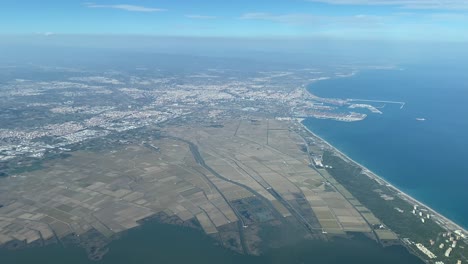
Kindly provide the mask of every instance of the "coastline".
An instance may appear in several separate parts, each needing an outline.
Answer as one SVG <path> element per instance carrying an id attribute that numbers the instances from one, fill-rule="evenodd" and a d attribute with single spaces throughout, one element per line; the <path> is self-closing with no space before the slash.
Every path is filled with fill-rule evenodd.
<path id="1" fill-rule="evenodd" d="M 326 145 L 335 153 L 339 155 L 348 162 L 349 162 L 361 168 L 366 175 L 371 178 L 375 179 L 390 188 L 394 190 L 397 194 L 410 203 L 414 205 L 425 208 L 433 215 L 435 219 L 442 223 L 441 227 L 448 231 L 453 232 L 459 230 L 468 238 L 468 232 L 465 228 L 446 217 L 432 208 L 416 199 L 410 195 L 404 192 L 386 180 L 382 177 L 376 174 L 358 162 L 354 160 L 324 139 L 313 132 L 305 125 L 301 122 L 304 120 L 296 119 L 299 124 L 314 137 L 318 139 Z"/>

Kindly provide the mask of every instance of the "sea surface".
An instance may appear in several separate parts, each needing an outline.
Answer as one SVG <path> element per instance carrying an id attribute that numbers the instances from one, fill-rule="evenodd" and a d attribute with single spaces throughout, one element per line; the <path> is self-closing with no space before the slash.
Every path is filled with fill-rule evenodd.
<path id="1" fill-rule="evenodd" d="M 222 263 L 262 264 L 273 263 L 284 264 L 323 263 L 340 264 L 345 263 L 368 264 L 380 263 L 387 264 L 400 263 L 405 264 L 422 263 L 419 259 L 412 255 L 404 248 L 400 246 L 395 246 L 384 248 L 375 242 L 361 235 L 357 235 L 354 239 L 337 239 L 331 242 L 319 241 L 305 241 L 283 248 L 272 250 L 263 256 L 259 257 L 239 255 L 216 245 L 214 241 L 199 231 L 187 228 L 153 222 L 146 224 L 140 228 L 129 232 L 120 239 L 111 243 L 109 253 L 100 261 L 95 262 L 88 259 L 84 250 L 73 246 L 66 246 L 58 244 L 48 246 L 9 251 L 0 249 L 0 264 L 29 264 L 33 263 L 60 264 L 182 264 L 215 264 Z"/>
<path id="2" fill-rule="evenodd" d="M 468 70 L 464 63 L 447 63 L 434 65 L 406 65 L 403 69 L 393 70 L 370 70 L 359 73 L 351 77 L 332 79 L 311 84 L 308 88 L 310 92 L 322 97 L 368 99 L 402 101 L 406 103 L 402 110 L 399 105 L 377 103 L 370 103 L 375 106 L 382 107 L 382 115 L 359 110 L 369 114 L 364 121 L 348 123 L 330 120 L 308 119 L 303 122 L 309 129 L 342 151 L 350 157 L 384 178 L 402 190 L 466 228 L 468 223 Z M 419 121 L 415 118 L 425 118 L 425 121 Z"/>

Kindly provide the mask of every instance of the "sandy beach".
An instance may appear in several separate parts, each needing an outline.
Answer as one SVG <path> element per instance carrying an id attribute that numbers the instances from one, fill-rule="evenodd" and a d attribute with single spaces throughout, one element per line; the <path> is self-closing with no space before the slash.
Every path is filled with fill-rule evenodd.
<path id="1" fill-rule="evenodd" d="M 418 205 L 420 208 L 424 208 L 428 210 L 432 215 L 434 219 L 441 223 L 443 228 L 450 232 L 454 232 L 458 230 L 462 232 L 465 236 L 465 238 L 468 238 L 468 231 L 464 228 L 458 224 L 449 219 L 430 207 L 414 198 L 408 194 L 402 191 L 381 177 L 371 171 L 367 168 L 361 164 L 352 159 L 344 153 L 319 136 L 314 133 L 303 124 L 301 120 L 297 120 L 305 130 L 306 130 L 314 137 L 320 140 L 332 150 L 346 160 L 360 167 L 369 177 L 377 179 L 380 182 L 384 184 L 395 191 L 397 194 L 410 203 L 414 205 Z"/>

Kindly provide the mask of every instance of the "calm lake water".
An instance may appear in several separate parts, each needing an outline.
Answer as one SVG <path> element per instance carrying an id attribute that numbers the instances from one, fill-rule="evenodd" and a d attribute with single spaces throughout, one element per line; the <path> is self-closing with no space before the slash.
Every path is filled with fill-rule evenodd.
<path id="1" fill-rule="evenodd" d="M 206 236 L 201 232 L 187 228 L 151 222 L 146 224 L 142 227 L 129 232 L 120 239 L 111 243 L 109 252 L 101 261 L 95 262 L 88 259 L 84 251 L 78 247 L 55 245 L 11 251 L 0 250 L 0 263 L 28 264 L 32 263 L 55 264 L 152 264 L 169 263 L 173 264 L 200 263 L 241 263 L 245 264 L 282 263 L 372 263 L 422 263 L 415 257 L 411 255 L 402 247 L 393 247 L 383 248 L 373 241 L 361 236 L 352 239 L 338 239 L 332 242 L 314 241 L 306 241 L 280 249 L 276 249 L 261 257 L 245 256 L 237 254 L 216 245 L 214 241 Z"/>

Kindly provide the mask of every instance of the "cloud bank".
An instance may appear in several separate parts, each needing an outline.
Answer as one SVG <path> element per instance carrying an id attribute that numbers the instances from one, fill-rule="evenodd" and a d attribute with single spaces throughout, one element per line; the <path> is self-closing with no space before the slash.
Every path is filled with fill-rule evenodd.
<path id="1" fill-rule="evenodd" d="M 240 19 L 245 20 L 260 20 L 276 22 L 280 23 L 293 24 L 303 24 L 316 22 L 319 20 L 319 16 L 308 14 L 290 13 L 292 14 L 275 14 L 260 12 L 254 13 L 246 13 L 240 16 Z"/>
<path id="2" fill-rule="evenodd" d="M 190 14 L 192 15 L 186 15 L 185 17 L 193 19 L 215 19 L 218 17 L 214 16 L 202 15 Z"/>
<path id="3" fill-rule="evenodd" d="M 454 10 L 458 10 L 462 9 L 464 10 L 468 10 L 468 0 L 307 0 L 310 2 L 315 2 L 331 4 L 338 5 L 377 5 L 394 6 L 409 9 L 437 9 Z"/>
<path id="4" fill-rule="evenodd" d="M 92 3 L 85 3 L 85 6 L 89 8 L 100 8 L 115 9 L 127 11 L 136 12 L 157 12 L 168 11 L 165 9 L 148 7 L 144 6 L 133 5 L 125 4 L 105 5 L 98 4 Z"/>

